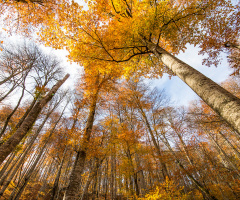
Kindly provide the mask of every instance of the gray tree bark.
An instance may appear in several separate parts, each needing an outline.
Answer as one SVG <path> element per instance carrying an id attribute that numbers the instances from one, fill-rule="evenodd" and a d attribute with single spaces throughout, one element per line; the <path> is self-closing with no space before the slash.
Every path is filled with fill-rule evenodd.
<path id="1" fill-rule="evenodd" d="M 65 198 L 67 200 L 76 200 L 79 198 L 78 195 L 79 186 L 81 182 L 81 175 L 83 171 L 85 163 L 87 149 L 91 134 L 93 125 L 96 107 L 98 97 L 98 93 L 100 88 L 98 88 L 97 91 L 94 96 L 91 104 L 87 121 L 86 127 L 84 132 L 83 139 L 81 143 L 81 145 L 77 153 L 75 162 L 70 176 L 69 183 L 69 184 L 66 191 Z"/>
<path id="2" fill-rule="evenodd" d="M 55 179 L 54 182 L 54 183 L 51 196 L 51 200 L 52 200 L 56 199 L 57 195 L 57 193 L 59 185 L 59 181 L 61 173 L 61 172 L 65 158 L 65 155 L 67 151 L 67 145 L 64 150 L 63 156 L 60 165 L 59 163 L 59 168 Z"/>
<path id="3" fill-rule="evenodd" d="M 170 178 L 167 168 L 166 164 L 162 159 L 162 153 L 160 148 L 159 145 L 158 145 L 152 130 L 151 126 L 145 113 L 138 98 L 136 99 L 137 101 L 138 109 L 139 109 L 142 116 L 145 122 L 147 128 L 151 136 L 151 139 L 153 143 L 157 153 L 160 165 L 162 169 L 162 172 L 164 180 L 166 179 L 166 177 Z"/>
<path id="4" fill-rule="evenodd" d="M 207 77 L 179 59 L 175 57 L 159 46 L 145 39 L 142 40 L 146 43 L 148 49 L 153 52 L 156 57 L 160 60 L 182 80 L 210 107 L 224 119 L 234 129 L 240 134 L 240 99 L 230 93 Z"/>

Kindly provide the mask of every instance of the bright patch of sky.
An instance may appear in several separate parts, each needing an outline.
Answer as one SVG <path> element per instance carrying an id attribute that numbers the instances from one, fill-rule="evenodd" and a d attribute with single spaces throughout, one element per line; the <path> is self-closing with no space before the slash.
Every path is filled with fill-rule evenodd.
<path id="1" fill-rule="evenodd" d="M 202 60 L 205 56 L 198 55 L 199 48 L 195 47 L 191 45 L 187 45 L 187 49 L 184 53 L 180 53 L 177 57 L 188 64 L 208 77 L 214 81 L 220 83 L 227 79 L 232 72 L 228 66 L 225 54 L 225 58 L 221 64 L 217 67 L 208 67 L 202 65 Z M 169 75 L 165 74 L 161 79 L 151 81 L 153 85 L 160 89 L 164 89 L 166 93 L 170 98 L 172 103 L 177 106 L 182 106 L 182 105 L 186 106 L 193 100 L 199 99 L 199 97 L 181 80 L 176 76 L 169 79 Z M 64 50 L 55 50 L 49 47 L 45 47 L 41 45 L 45 52 L 56 55 L 62 62 L 62 66 L 64 67 L 64 74 L 70 73 L 70 77 L 68 79 L 61 88 L 67 89 L 74 90 L 74 86 L 77 82 L 76 80 L 80 77 L 83 71 L 83 67 L 82 67 L 75 63 L 70 63 L 67 58 L 68 52 Z M 20 36 L 16 36 L 6 39 L 12 41 L 22 40 Z"/>
<path id="2" fill-rule="evenodd" d="M 192 45 L 187 45 L 187 49 L 184 53 L 180 53 L 177 57 L 194 68 L 202 73 L 209 78 L 215 82 L 219 84 L 220 83 L 227 79 L 232 72 L 229 67 L 228 63 L 227 62 L 226 55 L 222 55 L 224 59 L 223 60 L 222 62 L 217 68 L 213 66 L 209 67 L 202 65 L 202 61 L 204 57 L 205 56 L 199 55 L 198 54 L 199 48 L 195 47 Z M 170 98 L 174 105 L 179 106 L 183 106 L 181 105 L 187 106 L 191 101 L 199 99 L 199 98 L 192 89 L 179 78 L 177 76 L 171 77 L 171 81 L 166 73 L 164 75 L 161 79 L 155 80 L 152 82 L 154 86 L 158 87 L 160 89 L 164 89 L 166 93 Z"/>

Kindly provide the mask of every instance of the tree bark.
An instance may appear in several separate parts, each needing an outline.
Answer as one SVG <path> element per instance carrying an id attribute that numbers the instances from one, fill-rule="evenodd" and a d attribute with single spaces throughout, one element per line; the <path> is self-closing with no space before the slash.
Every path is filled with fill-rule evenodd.
<path id="1" fill-rule="evenodd" d="M 188 170 L 186 170 L 184 166 L 182 164 L 173 150 L 167 139 L 165 135 L 163 135 L 164 139 L 163 141 L 162 139 L 163 142 L 167 147 L 174 157 L 176 161 L 176 162 L 180 168 L 187 176 L 199 189 L 203 194 L 204 195 L 210 200 L 217 200 L 217 198 L 209 193 L 209 190 L 206 188 L 191 175 Z"/>
<path id="2" fill-rule="evenodd" d="M 26 176 L 25 176 L 22 184 L 20 183 L 21 184 L 20 188 L 17 193 L 15 197 L 13 199 L 14 194 L 13 193 L 12 199 L 17 200 L 19 199 L 21 195 L 24 190 L 24 189 L 29 181 L 37 165 L 45 150 L 47 151 L 46 148 L 47 145 L 57 126 L 57 125 L 61 119 L 68 104 L 69 103 L 67 103 L 58 119 L 55 123 L 53 128 L 51 130 L 48 136 L 44 142 L 43 148 L 42 146 L 40 150 L 40 151 L 37 157 L 31 166 L 29 170 L 26 174 Z"/>
<path id="3" fill-rule="evenodd" d="M 25 78 L 23 82 L 23 87 L 21 96 L 20 97 L 17 104 L 13 110 L 8 116 L 2 129 L 0 134 L 0 138 L 3 136 L 6 129 L 11 118 L 18 108 L 21 102 L 24 95 L 25 87 Z"/>
<path id="4" fill-rule="evenodd" d="M 23 163 L 28 153 L 31 149 L 34 143 L 34 142 L 38 136 L 42 129 L 49 117 L 56 107 L 54 107 L 54 108 L 50 110 L 47 114 L 45 118 L 37 130 L 34 134 L 30 141 L 30 142 L 25 150 L 18 163 L 15 167 L 15 168 L 11 174 L 8 178 L 3 185 L 3 186 L 0 191 L 0 197 L 1 197 L 7 188 L 8 186 L 11 182 L 13 178 L 19 169 L 20 167 Z"/>
<path id="5" fill-rule="evenodd" d="M 160 165 L 162 169 L 163 179 L 166 180 L 166 177 L 170 178 L 167 168 L 166 164 L 163 160 L 162 157 L 162 153 L 160 148 L 159 145 L 158 145 L 154 135 L 151 127 L 147 117 L 143 109 L 139 100 L 137 98 L 137 102 L 138 108 L 139 109 L 142 116 L 145 122 L 147 128 L 151 136 L 151 139 L 153 143 L 157 153 Z"/>
<path id="6" fill-rule="evenodd" d="M 87 149 L 88 147 L 88 143 L 89 143 L 93 125 L 96 108 L 97 101 L 98 97 L 98 94 L 100 87 L 99 87 L 96 92 L 94 96 L 91 104 L 89 113 L 87 121 L 85 130 L 83 135 L 83 139 L 82 140 L 81 145 L 77 153 L 76 159 L 70 176 L 68 188 L 67 188 L 65 197 L 66 199 L 67 200 L 76 200 L 79 198 L 78 195 L 79 186 L 81 182 L 81 176 L 84 168 L 86 156 Z"/>
<path id="7" fill-rule="evenodd" d="M 89 174 L 88 179 L 85 185 L 81 196 L 81 200 L 83 200 L 87 199 L 87 197 L 88 189 L 94 177 L 98 176 L 97 175 L 98 170 L 102 163 L 104 159 L 98 160 L 100 159 L 96 158 L 94 165 L 92 169 Z"/>
<path id="8" fill-rule="evenodd" d="M 42 109 L 52 98 L 59 88 L 66 80 L 69 76 L 69 74 L 67 74 L 63 79 L 58 81 L 49 92 L 49 93 L 38 102 L 36 104 L 30 112 L 29 114 L 23 122 L 22 124 L 16 131 L 0 148 L 0 164 L 4 161 L 6 157 L 10 154 L 21 141 L 23 138 L 31 128 L 36 120 Z"/>
<path id="9" fill-rule="evenodd" d="M 31 104 L 28 108 L 24 114 L 18 122 L 16 126 L 15 125 L 15 130 L 17 130 L 21 125 L 25 119 L 28 115 L 30 111 L 31 111 L 35 104 L 37 100 L 34 98 Z"/>
<path id="10" fill-rule="evenodd" d="M 55 179 L 54 182 L 54 183 L 51 196 L 51 200 L 52 200 L 56 199 L 57 195 L 57 193 L 59 185 L 59 181 L 61 173 L 61 172 L 65 158 L 65 155 L 67 151 L 67 145 L 64 150 L 63 156 L 60 165 L 59 163 L 59 168 Z"/>
<path id="11" fill-rule="evenodd" d="M 142 40 L 146 43 L 148 49 L 153 52 L 156 57 L 158 58 L 182 80 L 210 107 L 224 119 L 234 129 L 240 134 L 240 99 L 230 93 L 207 77 L 179 59 L 175 57 L 159 46 L 145 39 Z"/>

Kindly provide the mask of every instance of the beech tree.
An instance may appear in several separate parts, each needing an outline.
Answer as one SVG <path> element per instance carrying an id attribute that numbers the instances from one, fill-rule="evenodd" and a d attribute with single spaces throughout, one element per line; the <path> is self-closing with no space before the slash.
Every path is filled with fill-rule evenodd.
<path id="1" fill-rule="evenodd" d="M 75 102 L 75 113 L 63 123 L 67 134 L 70 139 L 58 140 L 61 151 L 55 152 L 55 147 L 49 146 L 53 159 L 46 155 L 43 159 L 47 167 L 40 162 L 36 164 L 40 154 L 35 153 L 30 161 L 25 162 L 27 166 L 19 176 L 15 175 L 11 182 L 22 185 L 16 198 L 26 195 L 21 188 L 31 191 L 24 183 L 30 181 L 28 172 L 37 175 L 35 179 L 40 186 L 35 186 L 37 193 L 36 198 L 63 198 L 67 199 L 90 198 L 136 198 L 145 199 L 178 197 L 184 199 L 239 199 L 239 161 L 240 103 L 237 84 L 228 91 L 174 56 L 183 51 L 188 43 L 200 46 L 202 52 L 208 53 L 209 57 L 207 64 L 216 64 L 220 61 L 217 56 L 224 49 L 235 54 L 231 49 L 237 49 L 238 32 L 238 7 L 234 7 L 230 1 L 219 0 L 195 1 L 134 1 L 104 0 L 88 1 L 88 11 L 74 1 L 42 1 L 28 0 L 26 1 L 1 1 L 0 6 L 3 18 L 7 16 L 6 22 L 10 32 L 13 28 L 27 34 L 36 30 L 42 43 L 55 48 L 68 50 L 70 60 L 76 62 L 84 67 L 82 82 L 81 94 Z M 171 76 L 176 75 L 189 85 L 210 107 L 202 102 L 181 112 L 168 105 L 161 105 L 161 95 L 156 90 L 148 94 L 143 89 L 135 87 L 141 77 L 161 77 L 164 72 Z M 45 90 L 45 94 L 40 93 L 39 98 L 29 108 L 15 133 L 0 147 L 0 160 L 2 160 L 2 172 L 8 172 L 15 162 L 21 161 L 21 156 L 14 157 L 9 155 L 34 123 L 43 106 L 51 97 L 51 92 L 56 84 L 48 94 L 44 84 L 48 79 L 42 76 L 45 72 L 50 75 L 55 73 L 48 67 L 43 67 L 34 75 L 38 86 L 36 92 Z M 17 71 L 12 70 L 3 80 L 7 82 L 9 77 L 18 77 Z M 119 87 L 115 82 L 124 75 L 127 83 L 119 80 L 123 87 Z M 9 10 L 6 16 L 2 13 L 5 7 Z M 96 121 L 96 112 L 102 114 Z M 233 129 L 229 128 L 223 120 L 230 124 Z M 42 146 L 37 146 L 36 151 L 40 149 L 42 154 Z M 24 134 L 18 132 L 25 127 Z M 26 182 L 20 180 L 24 177 L 28 178 Z M 11 197 L 16 193 L 10 189 Z M 211 108 L 220 115 L 216 115 Z"/>
<path id="2" fill-rule="evenodd" d="M 43 28 L 40 34 L 43 41 L 56 48 L 61 48 L 66 47 L 70 53 L 69 57 L 73 60 L 82 64 L 87 67 L 89 63 L 98 61 L 99 62 L 107 61 L 119 68 L 123 66 L 127 75 L 132 71 L 138 71 L 142 74 L 145 74 L 152 70 L 158 72 L 158 74 L 150 73 L 154 76 L 161 76 L 163 72 L 173 73 L 181 78 L 187 84 L 212 108 L 236 130 L 239 132 L 240 128 L 239 115 L 239 100 L 206 77 L 185 63 L 181 61 L 169 53 L 175 54 L 184 49 L 187 43 L 206 46 L 206 35 L 204 31 L 209 29 L 214 36 L 218 39 L 222 37 L 226 38 L 226 34 L 219 34 L 218 30 L 223 30 L 217 27 L 232 27 L 232 32 L 236 35 L 236 20 L 232 17 L 237 11 L 230 1 L 194 1 L 190 2 L 180 1 L 175 2 L 171 1 L 163 1 L 154 3 L 141 1 L 125 2 L 116 1 L 110 2 L 104 0 L 102 1 L 88 2 L 89 11 L 87 12 L 80 6 L 76 3 L 70 3 L 64 2 L 64 5 L 60 3 L 61 10 L 56 10 L 56 20 L 52 19 L 48 21 L 46 25 L 48 29 Z M 102 64 L 104 70 L 108 70 L 107 66 Z M 166 67 L 159 65 L 160 60 Z M 152 68 L 150 62 L 156 62 Z M 155 58 L 148 55 L 154 54 Z M 135 63 L 140 61 L 140 64 L 135 65 Z M 124 64 L 125 61 L 131 61 Z"/>

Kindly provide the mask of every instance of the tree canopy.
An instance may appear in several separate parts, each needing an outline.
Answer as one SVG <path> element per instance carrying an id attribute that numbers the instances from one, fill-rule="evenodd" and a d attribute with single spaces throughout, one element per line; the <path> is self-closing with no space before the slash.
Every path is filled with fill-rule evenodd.
<path id="1" fill-rule="evenodd" d="M 69 74 L 64 76 L 60 63 L 54 56 L 45 54 L 36 44 L 21 46 L 1 44 L 0 63 L 0 90 L 0 117 L 0 199 L 42 199 L 46 200 L 128 199 L 140 200 L 149 199 L 203 199 L 212 200 L 239 199 L 240 157 L 239 148 L 240 130 L 239 68 L 239 6 L 228 0 L 94 0 L 79 1 L 61 0 L 0 0 L 0 15 L 4 29 L 8 34 L 17 33 L 36 40 L 42 44 L 58 49 L 68 50 L 68 57 L 71 62 L 75 62 L 83 67 L 82 73 L 71 91 L 59 91 L 60 86 L 68 79 Z M 175 56 L 186 49 L 187 44 L 198 46 L 201 54 L 208 54 L 204 64 L 211 65 L 219 65 L 222 50 L 228 52 L 230 64 L 234 69 L 234 77 L 219 85 Z M 145 78 L 161 78 L 165 72 L 170 76 L 176 75 L 192 88 L 201 99 L 191 103 L 186 107 L 174 107 L 165 92 L 150 86 Z M 9 98 L 17 98 L 11 105 L 6 102 Z M 20 94 L 15 97 L 14 92 Z"/>

